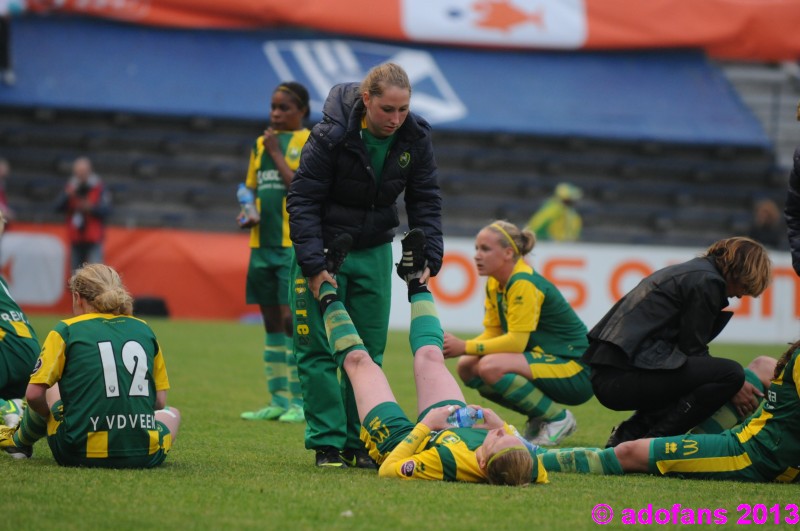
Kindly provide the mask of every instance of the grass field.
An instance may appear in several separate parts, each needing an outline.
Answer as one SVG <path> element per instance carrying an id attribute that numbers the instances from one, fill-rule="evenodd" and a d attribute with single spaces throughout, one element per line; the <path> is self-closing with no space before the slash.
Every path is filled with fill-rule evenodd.
<path id="1" fill-rule="evenodd" d="M 527 488 L 509 488 L 484 485 L 380 480 L 374 472 L 356 469 L 323 470 L 313 467 L 313 453 L 303 448 L 303 425 L 240 421 L 239 412 L 262 406 L 265 396 L 260 347 L 263 341 L 261 326 L 224 322 L 196 322 L 150 319 L 165 352 L 172 387 L 168 402 L 182 410 L 183 422 L 179 437 L 165 465 L 155 470 L 133 471 L 66 469 L 56 465 L 44 440 L 36 445 L 33 459 L 19 462 L 0 455 L 5 505 L 1 527 L 5 529 L 308 529 L 563 529 L 596 528 L 590 516 L 593 506 L 607 503 L 615 512 L 610 528 L 622 528 L 619 515 L 624 509 L 671 508 L 675 503 L 687 508 L 725 509 L 724 519 L 731 526 L 744 511 L 736 508 L 741 504 L 780 505 L 779 523 L 788 515 L 781 507 L 800 503 L 800 486 L 792 485 L 692 481 L 636 475 L 615 478 L 551 473 L 551 484 Z M 384 364 L 398 400 L 408 413 L 416 410 L 406 333 L 392 332 Z M 602 446 L 611 426 L 627 415 L 602 408 L 595 399 L 573 409 L 580 429 L 568 439 L 569 446 Z M 755 354 L 780 355 L 785 345 L 746 346 L 713 345 L 712 354 L 746 362 Z M 42 340 L 58 319 L 38 316 L 32 322 Z M 497 408 L 506 419 L 520 427 L 525 423 L 519 414 Z M 766 525 L 772 530 L 797 526 L 775 525 L 771 514 Z M 467 400 L 483 404 L 481 397 L 468 389 Z"/>

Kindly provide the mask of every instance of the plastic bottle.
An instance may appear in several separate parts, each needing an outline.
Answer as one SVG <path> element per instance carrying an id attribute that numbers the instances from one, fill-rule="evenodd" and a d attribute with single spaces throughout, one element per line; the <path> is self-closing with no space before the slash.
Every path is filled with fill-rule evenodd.
<path id="1" fill-rule="evenodd" d="M 236 195 L 241 207 L 240 219 L 245 220 L 258 220 L 259 216 L 257 214 L 254 202 L 254 196 L 251 190 L 246 187 L 244 183 L 239 183 L 237 190 Z"/>
<path id="2" fill-rule="evenodd" d="M 447 418 L 447 422 L 453 427 L 471 427 L 479 420 L 483 420 L 483 411 L 467 406 L 456 410 Z"/>
<path id="3" fill-rule="evenodd" d="M 512 432 L 529 451 L 534 454 L 538 453 L 539 446 L 531 442 L 524 438 L 514 426 L 509 426 Z"/>

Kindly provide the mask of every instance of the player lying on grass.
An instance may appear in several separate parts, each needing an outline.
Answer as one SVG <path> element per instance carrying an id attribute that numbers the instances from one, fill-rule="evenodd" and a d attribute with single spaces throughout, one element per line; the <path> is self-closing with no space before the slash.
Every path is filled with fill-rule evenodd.
<path id="1" fill-rule="evenodd" d="M 20 459 L 32 457 L 33 443 L 46 436 L 54 457 L 60 465 L 117 468 L 151 468 L 163 462 L 178 431 L 181 416 L 177 409 L 165 407 L 169 384 L 162 351 L 153 332 L 145 322 L 132 316 L 133 301 L 115 270 L 103 264 L 85 264 L 74 273 L 69 282 L 75 317 L 60 322 L 47 336 L 26 390 L 27 406 L 18 428 L 0 427 L 0 448 L 13 457 Z"/>
<path id="2" fill-rule="evenodd" d="M 635 440 L 622 443 L 614 448 L 574 448 L 548 451 L 539 456 L 547 470 L 604 474 L 620 474 L 632 472 L 641 472 L 667 476 L 678 476 L 705 479 L 771 482 L 797 482 L 800 477 L 800 358 L 800 340 L 789 348 L 778 361 L 762 406 L 741 425 L 718 434 L 692 434 Z"/>
<path id="3" fill-rule="evenodd" d="M 462 391 L 445 365 L 442 350 L 443 334 L 432 296 L 425 285 L 418 280 L 425 269 L 425 236 L 420 230 L 414 229 L 402 239 L 403 259 L 397 268 L 398 274 L 407 282 L 411 309 L 410 342 L 413 353 L 419 420 L 415 423 L 410 421 L 398 405 L 383 371 L 369 356 L 343 304 L 338 300 L 335 288 L 328 281 L 322 284 L 319 299 L 327 333 L 336 361 L 346 372 L 353 387 L 362 428 L 361 437 L 372 458 L 378 463 L 381 477 L 472 482 L 511 485 L 526 485 L 532 482 L 547 483 L 547 475 L 535 455 L 534 446 L 530 450 L 515 428 L 508 425 L 490 409 L 483 409 L 485 422 L 470 428 L 451 428 L 446 419 L 455 409 L 466 405 Z"/>

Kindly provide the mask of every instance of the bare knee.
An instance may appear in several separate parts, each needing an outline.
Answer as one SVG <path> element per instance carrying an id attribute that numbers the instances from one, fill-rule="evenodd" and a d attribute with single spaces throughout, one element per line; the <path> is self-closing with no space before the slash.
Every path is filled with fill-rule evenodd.
<path id="1" fill-rule="evenodd" d="M 774 373 L 777 362 L 775 358 L 768 356 L 758 356 L 748 364 L 748 368 L 756 375 L 765 387 L 769 387 L 771 379 L 774 377 Z"/>
<path id="2" fill-rule="evenodd" d="M 374 364 L 374 360 L 369 355 L 367 351 L 363 350 L 353 350 L 346 354 L 343 364 L 345 371 L 349 373 L 358 369 L 366 364 Z"/>
<path id="3" fill-rule="evenodd" d="M 417 349 L 414 355 L 415 360 L 415 364 L 420 362 L 425 363 L 435 363 L 444 365 L 444 357 L 440 348 L 432 345 L 426 345 Z"/>
<path id="4" fill-rule="evenodd" d="M 463 355 L 459 359 L 456 369 L 458 374 L 462 381 L 467 382 L 478 376 L 477 370 L 477 366 L 480 359 L 476 356 Z"/>
<path id="5" fill-rule="evenodd" d="M 614 452 L 624 472 L 644 472 L 648 471 L 649 451 L 651 439 L 636 439 L 638 440 L 627 441 L 620 444 L 614 448 Z"/>
<path id="6" fill-rule="evenodd" d="M 477 366 L 477 370 L 478 374 L 483 381 L 487 383 L 493 384 L 499 381 L 508 371 L 506 367 L 496 361 L 498 358 L 491 356 L 485 356 L 479 359 Z"/>

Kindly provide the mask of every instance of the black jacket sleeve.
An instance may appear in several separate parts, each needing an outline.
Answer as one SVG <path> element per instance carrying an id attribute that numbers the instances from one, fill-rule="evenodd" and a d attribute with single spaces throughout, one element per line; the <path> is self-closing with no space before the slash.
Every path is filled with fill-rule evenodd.
<path id="1" fill-rule="evenodd" d="M 297 261 L 305 277 L 311 277 L 325 270 L 325 263 L 322 227 L 322 211 L 324 202 L 329 193 L 333 176 L 333 154 L 325 144 L 324 136 L 320 136 L 322 127 L 318 124 L 312 131 L 303 149 L 299 167 L 292 181 L 287 198 L 287 211 L 289 215 L 290 236 L 294 246 Z"/>
<path id="2" fill-rule="evenodd" d="M 793 158 L 793 168 L 790 175 L 785 208 L 785 214 L 788 231 L 788 237 L 792 259 L 792 263 L 796 274 L 800 276 L 800 147 L 795 150 Z"/>

